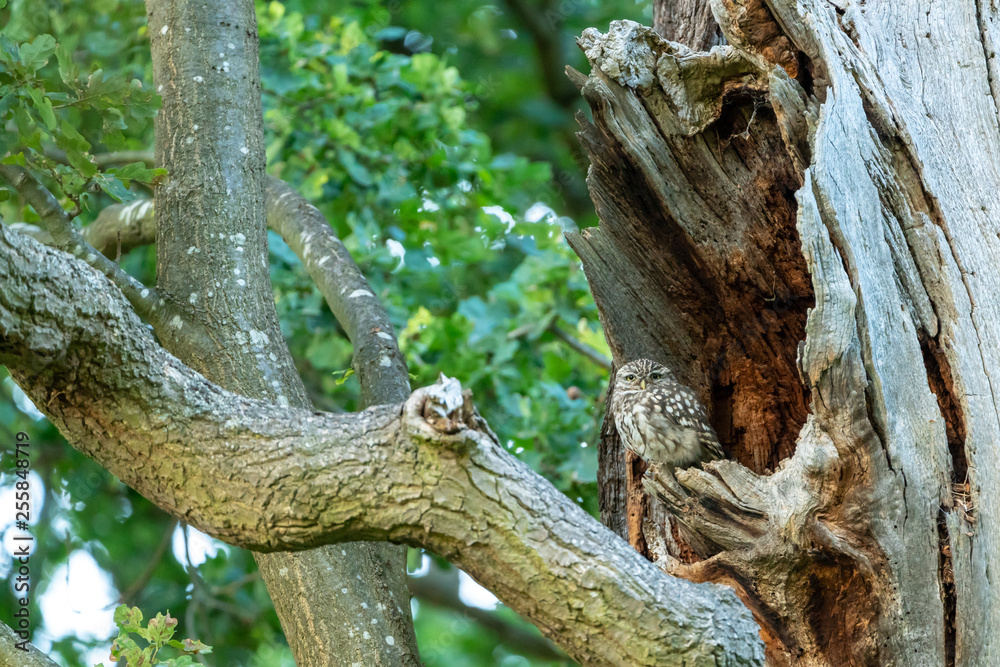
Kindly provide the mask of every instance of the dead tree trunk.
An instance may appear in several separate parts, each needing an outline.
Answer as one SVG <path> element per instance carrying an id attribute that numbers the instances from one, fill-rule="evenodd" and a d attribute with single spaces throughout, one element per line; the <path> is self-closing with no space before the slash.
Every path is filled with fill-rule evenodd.
<path id="1" fill-rule="evenodd" d="M 876 6 L 824 0 L 712 0 L 711 7 L 728 45 L 699 53 L 632 22 L 614 22 L 607 35 L 588 30 L 579 42 L 593 65 L 590 77 L 571 73 L 594 113 L 579 135 L 593 162 L 587 180 L 602 223 L 571 238 L 590 280 L 616 363 L 645 355 L 663 360 L 703 396 L 732 461 L 645 479 L 645 490 L 656 498 L 644 509 L 628 498 L 642 482 L 641 468 L 622 458 L 612 426 L 604 434 L 601 477 L 609 481 L 601 517 L 675 575 L 732 585 L 756 615 L 772 664 L 981 665 L 998 655 L 1000 616 L 988 573 L 995 560 L 997 449 L 1000 420 L 992 378 L 1000 364 L 1000 223 L 1000 132 L 993 42 L 999 15 L 995 7 L 904 1 Z M 692 537 L 686 549 L 674 539 L 679 533 Z M 656 25 L 664 27 L 663 2 Z"/>

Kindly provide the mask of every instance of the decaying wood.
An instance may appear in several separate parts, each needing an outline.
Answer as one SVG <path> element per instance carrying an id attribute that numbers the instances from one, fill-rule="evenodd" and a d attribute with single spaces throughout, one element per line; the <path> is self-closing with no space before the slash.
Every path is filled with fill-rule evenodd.
<path id="1" fill-rule="evenodd" d="M 705 399 L 730 459 L 668 476 L 655 469 L 642 479 L 650 495 L 648 521 L 632 521 L 633 541 L 674 575 L 731 586 L 754 614 L 773 665 L 991 665 L 1000 653 L 1000 608 L 990 574 L 1000 558 L 1000 414 L 993 377 L 1000 366 L 1000 190 L 996 7 L 908 1 L 862 5 L 843 0 L 711 0 L 728 45 L 698 53 L 631 22 L 616 22 L 606 35 L 589 30 L 580 41 L 594 68 L 591 76 L 572 75 L 594 113 L 580 136 L 593 161 L 588 181 L 602 224 L 571 239 L 587 271 L 617 365 L 638 355 L 663 359 Z M 444 381 L 397 404 L 339 416 L 236 396 L 213 384 L 162 349 L 115 287 L 86 263 L 0 227 L 0 361 L 72 443 L 169 511 L 230 542 L 264 550 L 296 550 L 360 539 L 392 540 L 433 549 L 469 571 L 579 660 L 594 664 L 756 664 L 762 659 L 755 628 L 731 591 L 686 583 L 664 575 L 501 448 L 459 387 Z M 603 478 L 627 462 L 602 451 Z M 621 484 L 605 496 L 612 505 L 628 494 Z M 677 517 L 674 531 L 663 524 L 665 510 Z M 677 559 L 678 539 L 692 557 Z"/>
<path id="2" fill-rule="evenodd" d="M 613 419 L 609 416 L 614 386 L 610 384 L 605 401 L 605 411 L 600 434 L 601 441 L 598 452 L 599 458 L 597 476 L 599 495 L 600 516 L 602 523 L 624 539 L 630 538 L 627 524 L 626 497 L 626 452 L 621 444 Z M 613 364 L 609 376 L 614 378 L 618 367 Z M 645 553 L 641 548 L 639 553 Z"/>
<path id="3" fill-rule="evenodd" d="M 667 570 L 693 580 L 731 584 L 753 610 L 773 664 L 981 665 L 999 655 L 1000 610 L 987 571 L 997 558 L 997 449 L 1000 433 L 993 369 L 1000 367 L 1000 235 L 996 223 L 1000 146 L 993 53 L 998 10 L 895 3 L 875 9 L 846 2 L 712 0 L 728 45 L 699 54 L 630 22 L 615 22 L 607 34 L 589 31 L 579 40 L 594 70 L 579 85 L 594 114 L 579 135 L 592 160 L 588 181 L 602 224 L 570 239 L 587 273 L 617 365 L 642 355 L 664 360 L 711 405 L 712 420 L 732 459 L 667 477 L 655 470 L 644 481 L 654 501 L 645 524 L 649 549 Z M 659 503 L 679 519 L 679 533 L 703 560 L 682 563 L 655 506 Z"/>
<path id="4" fill-rule="evenodd" d="M 706 51 L 714 46 L 722 44 L 724 40 L 721 30 L 712 13 L 710 0 L 653 0 L 653 27 L 660 36 L 667 40 L 683 44 L 697 51 Z"/>
<path id="5" fill-rule="evenodd" d="M 787 160 L 774 158 L 785 153 L 783 139 L 764 96 L 769 77 L 754 75 L 754 64 L 728 47 L 719 47 L 710 55 L 697 54 L 677 45 L 667 45 L 648 30 L 611 58 L 645 59 L 647 69 L 632 73 L 608 59 L 608 39 L 584 46 L 602 64 L 582 89 L 594 112 L 595 124 L 585 126 L 581 137 L 593 160 L 588 179 L 602 225 L 569 238 L 583 260 L 616 359 L 659 356 L 716 408 L 712 421 L 734 456 L 761 472 L 792 453 L 796 432 L 805 420 L 807 395 L 800 382 L 795 361 L 796 347 L 804 335 L 805 311 L 812 303 L 812 288 L 795 232 L 795 193 L 802 177 Z M 639 95 L 612 79 L 618 75 L 645 89 Z M 670 84 L 666 93 L 649 67 L 653 62 Z M 661 59 L 651 45 L 668 49 Z M 687 108 L 681 117 L 674 108 Z"/>

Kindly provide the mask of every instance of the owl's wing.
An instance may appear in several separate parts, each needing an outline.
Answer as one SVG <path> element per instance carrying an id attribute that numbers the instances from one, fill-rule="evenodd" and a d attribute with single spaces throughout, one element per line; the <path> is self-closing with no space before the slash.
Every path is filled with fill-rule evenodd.
<path id="1" fill-rule="evenodd" d="M 666 392 L 663 404 L 663 418 L 671 422 L 680 428 L 694 432 L 702 448 L 702 460 L 707 461 L 725 458 L 716 434 L 709 421 L 707 412 L 695 393 L 689 388 L 680 384 L 675 384 L 670 391 Z"/>

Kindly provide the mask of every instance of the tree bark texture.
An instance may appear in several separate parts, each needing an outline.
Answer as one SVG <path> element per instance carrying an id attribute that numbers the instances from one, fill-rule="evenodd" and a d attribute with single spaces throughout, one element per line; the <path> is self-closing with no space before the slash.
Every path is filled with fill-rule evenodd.
<path id="1" fill-rule="evenodd" d="M 148 1 L 147 5 L 155 83 L 164 103 L 156 119 L 156 161 L 168 170 L 168 181 L 156 190 L 157 286 L 161 299 L 185 308 L 168 326 L 182 331 L 188 318 L 210 333 L 211 344 L 193 347 L 182 338 L 168 349 L 220 385 L 246 396 L 269 399 L 285 406 L 310 407 L 310 402 L 281 334 L 269 279 L 264 204 L 264 153 L 256 23 L 253 2 L 239 0 L 217 3 Z M 403 548 L 386 544 L 359 543 L 295 554 L 254 554 L 298 666 L 303 667 L 356 662 L 373 665 L 418 664 L 417 648 L 411 620 Z M 402 400 L 409 386 L 372 392 L 373 383 L 365 382 L 367 399 Z M 406 384 L 406 369 L 397 350 L 395 370 Z M 367 632 L 370 623 L 381 623 L 380 633 Z"/>
<path id="2" fill-rule="evenodd" d="M 990 665 L 1000 657 L 1000 611 L 988 571 L 998 565 L 998 417 L 995 372 L 1000 366 L 1000 223 L 1000 143 L 995 52 L 998 12 L 990 3 L 771 1 L 712 0 L 712 8 L 729 45 L 697 53 L 632 22 L 615 22 L 606 35 L 590 30 L 579 40 L 594 68 L 589 77 L 574 76 L 594 114 L 579 135 L 592 160 L 588 181 L 602 224 L 569 239 L 584 263 L 617 364 L 645 355 L 664 360 L 705 399 L 730 459 L 673 475 L 653 469 L 644 485 L 677 519 L 680 532 L 697 556 L 683 563 L 663 522 L 646 521 L 645 538 L 665 568 L 683 577 L 732 585 L 755 613 L 773 665 Z"/>
<path id="3" fill-rule="evenodd" d="M 57 664 L 32 645 L 28 643 L 27 652 L 18 647 L 22 640 L 11 628 L 4 624 L 0 623 L 0 664 L 9 665 L 16 665 L 20 667 L 57 667 Z"/>
<path id="4" fill-rule="evenodd" d="M 696 51 L 706 51 L 717 45 L 724 44 L 724 39 L 721 30 L 712 13 L 710 0 L 653 0 L 653 29 L 664 39 L 683 44 Z"/>

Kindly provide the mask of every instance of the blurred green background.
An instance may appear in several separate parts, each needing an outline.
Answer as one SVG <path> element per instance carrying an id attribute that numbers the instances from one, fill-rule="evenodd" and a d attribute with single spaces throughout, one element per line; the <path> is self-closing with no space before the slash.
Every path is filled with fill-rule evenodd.
<path id="1" fill-rule="evenodd" d="M 503 443 L 596 517 L 596 451 L 609 356 L 580 264 L 565 242 L 562 231 L 597 224 L 584 184 L 586 164 L 574 136 L 583 101 L 563 73 L 565 65 L 588 70 L 574 39 L 584 29 L 625 17 L 651 24 L 649 2 L 565 0 L 442 3 L 359 0 L 349 3 L 293 1 L 257 3 L 269 173 L 287 180 L 325 213 L 390 311 L 416 386 L 433 382 L 440 371 L 461 379 Z M 167 609 L 180 620 L 179 633 L 215 646 L 205 665 L 291 665 L 291 656 L 250 555 L 185 529 L 69 446 L 27 401 L 0 366 L 0 426 L 5 448 L 0 474 L 0 529 L 10 550 L 13 434 L 23 429 L 32 440 L 35 551 L 32 556 L 34 642 L 67 666 L 107 661 L 112 609 L 120 600 L 140 607 L 147 618 Z M 0 153 L 36 169 L 83 226 L 114 200 L 150 196 L 145 169 L 99 173 L 85 158 L 87 154 L 151 149 L 155 106 L 144 6 L 129 0 L 68 1 L 10 0 L 0 12 Z M 442 560 L 410 550 L 413 609 L 422 658 L 429 665 L 568 665 L 520 618 Z M 271 274 L 284 333 L 317 407 L 334 411 L 355 410 L 359 397 L 349 343 L 293 253 L 271 233 Z M 124 268 L 147 284 L 154 283 L 154 251 L 146 247 L 122 258 Z M 0 214 L 7 223 L 36 220 L 33 212 L 0 183 Z M 0 558 L 0 618 L 9 622 L 14 606 L 9 556 Z M 66 152 L 69 165 L 45 157 L 54 147 Z"/>

